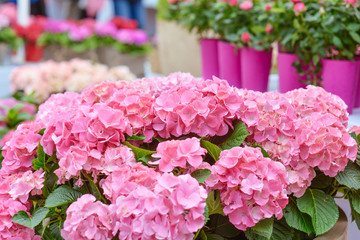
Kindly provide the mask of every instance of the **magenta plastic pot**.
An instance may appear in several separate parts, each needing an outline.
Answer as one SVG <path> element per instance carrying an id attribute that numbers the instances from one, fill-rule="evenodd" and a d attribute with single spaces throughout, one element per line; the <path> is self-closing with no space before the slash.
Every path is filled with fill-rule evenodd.
<path id="1" fill-rule="evenodd" d="M 218 51 L 219 73 L 219 77 L 222 79 L 227 80 L 230 86 L 235 86 L 233 87 L 241 88 L 241 70 L 240 61 L 241 63 L 240 54 L 240 49 L 237 48 L 231 44 L 227 42 L 219 41 L 218 44 Z"/>
<path id="2" fill-rule="evenodd" d="M 359 76 L 357 80 L 356 92 L 355 93 L 354 106 L 355 108 L 359 108 L 360 106 L 360 69 L 359 71 Z M 355 60 L 359 61 L 359 65 L 360 63 L 360 57 L 356 57 Z"/>
<path id="3" fill-rule="evenodd" d="M 219 73 L 218 54 L 218 41 L 220 40 L 214 39 L 200 39 L 201 50 L 202 64 L 202 75 L 204 79 L 212 79 L 212 76 L 216 76 L 219 77 Z"/>
<path id="4" fill-rule="evenodd" d="M 269 77 L 271 66 L 272 51 L 259 51 L 252 48 L 241 48 L 241 72 L 242 88 L 245 88 L 249 90 L 254 90 L 256 91 L 267 92 Z"/>
<path id="5" fill-rule="evenodd" d="M 305 77 L 301 76 L 298 75 L 295 67 L 291 66 L 297 59 L 296 54 L 284 53 L 279 52 L 278 57 L 278 63 L 279 87 L 279 92 L 282 93 L 296 89 L 300 88 L 304 88 L 307 86 L 306 85 L 299 82 L 299 79 L 305 80 Z"/>
<path id="6" fill-rule="evenodd" d="M 348 111 L 351 115 L 353 109 L 355 96 L 356 92 L 356 84 L 358 80 L 360 67 L 360 62 L 358 61 L 333 60 L 327 59 L 323 59 L 322 62 L 323 69 L 322 72 L 323 88 L 327 91 L 337 95 L 342 98 L 344 102 L 348 105 Z"/>

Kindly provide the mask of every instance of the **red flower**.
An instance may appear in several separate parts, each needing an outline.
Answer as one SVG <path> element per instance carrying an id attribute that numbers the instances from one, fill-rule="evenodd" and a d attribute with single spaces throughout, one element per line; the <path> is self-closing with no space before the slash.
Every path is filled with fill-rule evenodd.
<path id="1" fill-rule="evenodd" d="M 244 43 L 246 43 L 250 41 L 251 39 L 251 37 L 249 33 L 248 32 L 244 32 L 243 34 L 242 32 L 241 38 Z"/>

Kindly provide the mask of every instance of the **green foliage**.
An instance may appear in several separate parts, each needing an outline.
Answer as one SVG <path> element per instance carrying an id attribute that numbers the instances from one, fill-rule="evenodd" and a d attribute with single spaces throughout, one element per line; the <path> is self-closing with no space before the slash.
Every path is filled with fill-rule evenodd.
<path id="1" fill-rule="evenodd" d="M 144 157 L 148 156 L 154 153 L 156 153 L 156 151 L 152 151 L 137 147 L 133 145 L 126 141 L 123 144 L 129 147 L 133 152 L 135 156 L 136 161 L 141 162 L 142 160 L 140 159 L 144 159 Z"/>
<path id="2" fill-rule="evenodd" d="M 349 161 L 344 171 L 338 173 L 335 178 L 339 183 L 348 187 L 348 188 L 352 188 L 356 190 L 359 190 L 360 188 L 360 167 L 356 164 L 350 161 Z"/>
<path id="3" fill-rule="evenodd" d="M 78 198 L 82 196 L 82 192 L 77 191 L 70 187 L 66 185 L 63 185 L 59 187 L 48 196 L 45 202 L 45 207 L 50 208 L 57 207 L 74 202 Z"/>
<path id="4" fill-rule="evenodd" d="M 220 197 L 218 191 L 211 191 L 208 195 L 206 202 L 208 208 L 209 216 L 215 214 L 219 214 L 224 216 L 223 209 L 223 205 L 222 207 Z"/>
<path id="5" fill-rule="evenodd" d="M 45 208 L 36 208 L 31 217 L 24 211 L 20 211 L 15 214 L 12 218 L 12 220 L 13 222 L 29 228 L 33 229 L 38 225 L 39 225 L 49 212 L 49 209 Z"/>
<path id="6" fill-rule="evenodd" d="M 316 189 L 312 189 L 308 188 L 303 196 L 297 200 L 297 205 L 300 211 L 307 214 L 311 217 L 313 227 L 316 235 L 320 235 L 325 233 L 333 227 L 337 221 L 339 216 L 339 211 L 337 206 L 333 198 L 329 195 L 320 190 Z"/>
<path id="7" fill-rule="evenodd" d="M 250 240 L 270 240 L 273 232 L 273 227 L 274 219 L 272 218 L 267 218 L 269 219 L 264 219 L 258 222 L 254 227 L 248 228 L 245 232 L 246 237 Z"/>
<path id="8" fill-rule="evenodd" d="M 206 149 L 208 153 L 215 161 L 219 160 L 220 152 L 221 154 L 221 149 L 216 145 L 208 141 L 204 140 L 200 140 L 201 146 L 202 147 Z"/>
<path id="9" fill-rule="evenodd" d="M 39 170 L 41 168 L 45 170 L 46 170 L 45 164 L 46 160 L 46 155 L 43 149 L 43 148 L 39 142 L 37 150 L 37 158 L 32 161 L 32 165 L 35 170 Z"/>
<path id="10" fill-rule="evenodd" d="M 211 174 L 211 171 L 208 169 L 199 169 L 195 170 L 195 171 L 191 173 L 191 176 L 196 179 L 199 183 L 203 184 L 206 180 Z"/>
<path id="11" fill-rule="evenodd" d="M 17 36 L 13 29 L 9 27 L 5 27 L 0 30 L 0 43 L 4 43 L 10 46 L 11 49 L 15 50 L 19 48 L 23 43 L 23 40 Z"/>
<path id="12" fill-rule="evenodd" d="M 220 147 L 224 150 L 229 149 L 240 146 L 246 138 L 246 137 L 250 135 L 248 131 L 247 130 L 246 125 L 242 122 L 238 122 L 235 126 L 234 130 L 230 137 L 223 143 L 222 143 Z"/>
<path id="13" fill-rule="evenodd" d="M 289 203 L 283 211 L 286 222 L 289 226 L 296 229 L 304 232 L 308 234 L 309 234 L 315 231 L 311 223 L 311 218 L 308 214 L 301 212 L 293 199 L 294 198 L 290 198 Z"/>

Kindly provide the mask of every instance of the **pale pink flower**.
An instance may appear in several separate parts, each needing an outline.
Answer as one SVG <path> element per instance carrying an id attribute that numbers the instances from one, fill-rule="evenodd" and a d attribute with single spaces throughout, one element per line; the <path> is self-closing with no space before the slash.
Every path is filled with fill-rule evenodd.
<path id="1" fill-rule="evenodd" d="M 240 4 L 240 8 L 243 10 L 250 10 L 253 6 L 253 2 L 248 0 L 245 1 Z"/>
<path id="2" fill-rule="evenodd" d="M 248 32 L 244 32 L 243 34 L 242 32 L 241 38 L 244 43 L 248 43 L 251 39 L 251 37 L 249 33 Z"/>

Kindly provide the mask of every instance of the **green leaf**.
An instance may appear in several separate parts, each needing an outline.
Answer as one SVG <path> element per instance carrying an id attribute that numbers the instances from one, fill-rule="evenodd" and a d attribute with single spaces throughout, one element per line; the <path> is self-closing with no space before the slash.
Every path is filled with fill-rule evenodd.
<path id="1" fill-rule="evenodd" d="M 339 37 L 335 36 L 333 36 L 332 40 L 333 44 L 337 47 L 342 48 L 343 46 L 342 42 Z"/>
<path id="2" fill-rule="evenodd" d="M 294 229 L 289 226 L 286 222 L 284 218 L 283 218 L 279 220 L 275 220 L 273 226 L 273 230 L 272 235 L 270 239 L 273 240 L 279 240 L 292 239 L 292 235 L 294 231 Z"/>
<path id="3" fill-rule="evenodd" d="M 52 208 L 52 207 L 56 207 L 71 203 L 77 200 L 77 198 L 81 197 L 82 196 L 82 192 L 77 191 L 70 187 L 66 185 L 62 185 L 53 191 L 48 197 L 45 202 L 45 207 Z"/>
<path id="4" fill-rule="evenodd" d="M 358 33 L 351 31 L 349 33 L 350 35 L 353 39 L 355 41 L 358 43 L 360 43 L 360 35 Z"/>
<path id="5" fill-rule="evenodd" d="M 330 183 L 331 185 L 332 178 L 326 175 L 322 172 L 321 173 L 320 171 L 316 173 L 316 177 L 311 181 L 311 187 L 314 188 L 321 189 L 329 187 Z"/>
<path id="6" fill-rule="evenodd" d="M 134 135 L 130 136 L 127 136 L 126 138 L 127 142 L 129 140 L 144 140 L 147 138 L 143 135 L 138 135 L 140 136 Z"/>
<path id="7" fill-rule="evenodd" d="M 230 238 L 231 239 L 240 239 L 238 238 L 234 238 L 242 234 L 242 231 L 238 230 L 233 224 L 229 222 L 228 216 L 216 215 L 216 220 L 211 224 L 213 225 L 209 226 L 215 229 L 215 231 L 214 233 L 222 236 L 226 239 Z"/>
<path id="8" fill-rule="evenodd" d="M 293 21 L 293 27 L 296 29 L 300 29 L 301 27 L 299 21 L 295 18 Z"/>
<path id="9" fill-rule="evenodd" d="M 210 155 L 215 161 L 219 160 L 220 152 L 221 154 L 221 149 L 216 145 L 210 142 L 205 140 L 201 140 L 200 143 L 201 143 L 201 147 L 205 148 Z"/>
<path id="10" fill-rule="evenodd" d="M 208 205 L 206 205 L 204 210 L 204 214 L 203 214 L 205 218 L 204 223 L 205 226 L 206 224 L 210 219 L 209 216 L 209 210 Z"/>
<path id="11" fill-rule="evenodd" d="M 238 122 L 236 125 L 234 130 L 230 137 L 220 146 L 222 150 L 229 149 L 230 149 L 234 147 L 240 146 L 246 138 L 246 137 L 250 135 L 248 131 L 247 130 L 246 125 L 242 122 Z"/>
<path id="12" fill-rule="evenodd" d="M 200 239 L 203 240 L 208 240 L 207 236 L 205 232 L 206 231 L 200 230 Z"/>
<path id="13" fill-rule="evenodd" d="M 297 203 L 299 210 L 310 215 L 312 222 L 316 235 L 320 235 L 327 232 L 334 226 L 337 221 L 339 216 L 339 212 L 338 207 L 335 202 L 333 198 L 329 195 L 320 190 L 316 189 L 312 189 L 308 188 L 305 193 L 301 198 L 297 199 Z"/>
<path id="14" fill-rule="evenodd" d="M 351 23 L 347 25 L 348 29 L 353 32 L 356 32 L 360 30 L 360 24 L 356 23 Z"/>
<path id="15" fill-rule="evenodd" d="M 360 214 L 360 191 L 354 191 L 350 193 L 351 203 L 352 201 L 352 206 L 355 211 Z"/>
<path id="16" fill-rule="evenodd" d="M 56 240 L 62 240 L 63 238 L 61 236 L 61 222 L 59 221 L 57 222 L 55 222 L 51 224 L 49 228 L 50 228 L 51 233 L 52 237 Z"/>
<path id="17" fill-rule="evenodd" d="M 308 234 L 314 232 L 314 229 L 311 222 L 311 218 L 310 216 L 306 214 L 301 212 L 296 205 L 293 199 L 291 198 L 290 197 L 288 205 L 286 207 L 283 211 L 286 222 L 289 226 L 301 231 L 302 231 Z"/>
<path id="18" fill-rule="evenodd" d="M 225 238 L 220 235 L 216 234 L 206 234 L 207 238 L 207 240 L 227 240 Z"/>
<path id="19" fill-rule="evenodd" d="M 24 211 L 20 211 L 15 214 L 12 218 L 12 220 L 13 222 L 32 229 L 41 223 L 44 218 L 45 218 L 49 211 L 49 209 L 45 208 L 36 208 L 32 216 L 30 218 L 29 215 Z"/>
<path id="20" fill-rule="evenodd" d="M 354 163 L 350 161 L 349 161 L 344 171 L 338 173 L 335 177 L 337 181 L 341 184 L 353 189 L 358 190 L 360 189 L 360 167 Z"/>
<path id="21" fill-rule="evenodd" d="M 46 155 L 43 149 L 43 148 L 39 142 L 37 150 L 37 158 L 32 161 L 32 163 L 33 169 L 38 170 L 41 168 L 45 170 L 45 157 Z"/>
<path id="22" fill-rule="evenodd" d="M 360 230 L 360 214 L 355 211 L 352 201 L 350 201 L 351 206 L 351 210 L 352 220 L 355 221 L 356 224 L 359 230 Z"/>
<path id="23" fill-rule="evenodd" d="M 191 176 L 196 179 L 199 183 L 204 183 L 207 178 L 211 175 L 211 171 L 208 169 L 199 169 L 191 173 Z"/>
<path id="24" fill-rule="evenodd" d="M 206 203 L 208 207 L 209 215 L 218 214 L 223 215 L 224 217 L 223 209 L 223 205 L 222 207 L 221 202 L 219 194 L 217 191 L 211 191 L 208 195 L 207 200 L 206 198 Z"/>
<path id="25" fill-rule="evenodd" d="M 39 130 L 38 134 L 41 135 L 43 135 L 46 129 L 47 128 L 42 128 L 44 129 Z"/>
<path id="26" fill-rule="evenodd" d="M 269 219 L 264 219 L 258 222 L 254 227 L 248 228 L 245 232 L 246 237 L 250 240 L 252 240 L 265 239 L 270 240 L 271 236 L 272 236 L 274 219 L 272 218 L 267 218 Z"/>
<path id="27" fill-rule="evenodd" d="M 156 151 L 152 151 L 144 149 L 134 146 L 128 142 L 126 140 L 123 144 L 129 147 L 133 152 L 135 156 L 135 158 L 137 161 L 141 161 L 140 159 L 146 156 L 150 155 L 154 153 L 156 153 Z"/>

